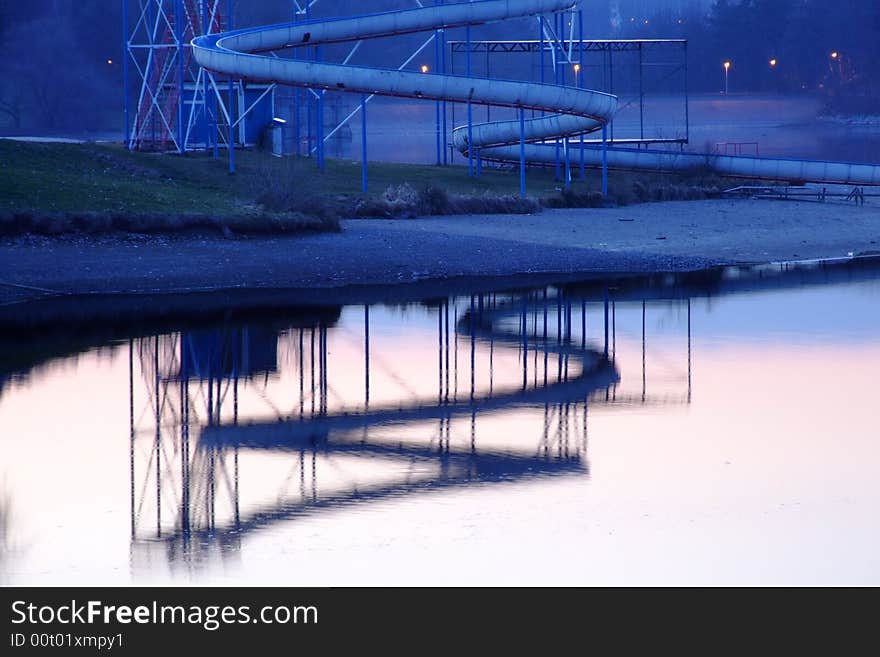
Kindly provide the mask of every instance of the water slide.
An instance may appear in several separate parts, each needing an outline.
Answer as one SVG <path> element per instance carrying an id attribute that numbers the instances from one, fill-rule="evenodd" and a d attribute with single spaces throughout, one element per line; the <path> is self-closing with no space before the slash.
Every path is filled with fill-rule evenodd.
<path id="1" fill-rule="evenodd" d="M 551 139 L 567 139 L 597 131 L 613 119 L 618 104 L 615 96 L 598 91 L 554 84 L 445 75 L 277 58 L 270 51 L 345 42 L 481 24 L 566 10 L 578 4 L 576 0 L 476 0 L 365 15 L 258 27 L 202 36 L 192 40 L 193 54 L 198 64 L 209 71 L 249 80 L 356 93 L 501 106 L 545 112 L 544 116 L 460 126 L 453 130 L 453 143 L 464 156 L 477 149 L 484 160 L 542 163 L 556 162 L 556 148 L 539 142 Z M 678 171 L 707 168 L 726 176 L 778 180 L 859 185 L 880 185 L 880 165 L 732 156 L 617 148 L 584 147 L 584 160 L 591 166 L 600 166 L 605 158 L 608 168 L 660 171 Z M 578 145 L 571 143 L 568 157 L 580 159 Z"/>

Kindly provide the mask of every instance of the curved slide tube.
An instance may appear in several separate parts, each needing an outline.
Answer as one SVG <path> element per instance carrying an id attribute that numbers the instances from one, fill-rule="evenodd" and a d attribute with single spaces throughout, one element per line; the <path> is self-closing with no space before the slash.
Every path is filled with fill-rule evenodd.
<path id="1" fill-rule="evenodd" d="M 454 128 L 453 143 L 466 156 L 472 147 L 479 150 L 483 160 L 520 161 L 522 127 L 528 145 L 525 152 L 526 161 L 537 164 L 555 162 L 555 149 L 533 142 L 584 135 L 600 129 L 612 119 L 618 105 L 616 96 L 592 90 L 542 83 L 443 75 L 276 58 L 262 53 L 288 48 L 307 47 L 487 23 L 565 10 L 577 5 L 577 0 L 478 0 L 351 17 L 259 27 L 197 37 L 192 43 L 196 63 L 209 71 L 250 80 L 349 92 L 500 106 L 551 113 L 524 121 L 508 120 Z M 880 166 L 840 163 L 712 155 L 611 148 L 606 150 L 608 167 L 641 170 L 684 170 L 707 167 L 724 176 L 862 185 L 880 183 Z M 603 150 L 585 147 L 584 160 L 593 167 L 602 164 Z"/>
<path id="2" fill-rule="evenodd" d="M 791 181 L 830 184 L 869 185 L 880 185 L 880 165 L 828 161 L 732 156 L 671 151 L 643 150 L 628 148 L 607 148 L 607 163 L 609 169 L 628 170 L 646 170 L 659 172 L 689 171 L 706 169 L 727 177 L 781 181 Z M 529 144 L 526 148 L 526 158 L 530 163 L 551 165 L 556 161 L 555 149 L 541 144 Z M 485 160 L 506 162 L 519 159 L 520 147 L 502 146 L 481 151 L 481 157 Z M 584 151 L 584 161 L 589 167 L 602 166 L 603 154 L 601 147 L 585 146 Z M 573 143 L 570 148 L 572 161 L 580 158 L 579 145 Z"/>
<path id="3" fill-rule="evenodd" d="M 475 2 L 440 5 L 347 18 L 277 25 L 204 36 L 193 40 L 193 54 L 199 65 L 209 70 L 246 79 L 350 92 L 511 107 L 553 113 L 525 121 L 525 134 L 528 141 L 581 135 L 598 130 L 611 119 L 617 107 L 617 97 L 605 93 L 572 87 L 528 82 L 442 75 L 275 58 L 257 53 L 287 48 L 313 46 L 485 23 L 568 9 L 576 4 L 575 0 L 480 0 Z M 472 126 L 474 146 L 481 149 L 520 143 L 520 121 L 504 121 Z M 468 152 L 467 129 L 456 128 L 453 141 L 464 154 Z"/>

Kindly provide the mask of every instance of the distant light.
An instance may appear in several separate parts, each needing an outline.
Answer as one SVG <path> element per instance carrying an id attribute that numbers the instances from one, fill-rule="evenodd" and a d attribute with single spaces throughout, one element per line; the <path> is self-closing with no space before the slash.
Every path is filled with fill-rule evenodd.
<path id="1" fill-rule="evenodd" d="M 108 59 L 107 62 L 108 65 L 112 65 L 113 64 L 113 60 L 112 59 Z"/>
<path id="2" fill-rule="evenodd" d="M 730 61 L 726 61 L 722 64 L 726 72 L 727 71 L 731 68 L 732 65 Z"/>
<path id="3" fill-rule="evenodd" d="M 428 73 L 429 69 L 428 65 L 422 65 L 420 70 L 423 74 Z"/>
<path id="4" fill-rule="evenodd" d="M 833 51 L 830 55 L 832 59 L 836 59 L 840 56 L 839 55 L 838 51 Z"/>
<path id="5" fill-rule="evenodd" d="M 578 74 L 579 73 L 581 69 L 581 65 L 579 63 L 575 63 L 577 64 L 574 64 L 574 70 L 575 74 Z"/>
<path id="6" fill-rule="evenodd" d="M 644 25 L 645 23 L 646 25 L 649 24 L 649 20 L 647 19 L 645 19 L 644 21 Z"/>
<path id="7" fill-rule="evenodd" d="M 778 62 L 776 58 L 773 58 L 769 60 L 769 65 L 772 67 L 776 67 Z"/>

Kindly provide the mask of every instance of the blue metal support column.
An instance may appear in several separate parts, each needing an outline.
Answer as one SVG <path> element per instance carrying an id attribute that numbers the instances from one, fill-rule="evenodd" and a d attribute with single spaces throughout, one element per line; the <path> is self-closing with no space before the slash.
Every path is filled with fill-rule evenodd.
<path id="1" fill-rule="evenodd" d="M 202 89 L 203 111 L 205 127 L 205 151 L 206 153 L 211 151 L 212 136 L 213 134 L 208 100 L 209 96 L 208 72 L 202 69 Z M 210 32 L 212 23 L 210 19 L 208 5 L 208 0 L 202 0 L 201 7 L 201 17 L 203 29 L 203 34 Z"/>
<path id="2" fill-rule="evenodd" d="M 468 132 L 468 175 L 473 177 L 474 173 L 473 136 L 473 125 L 472 102 L 468 98 L 467 110 Z M 466 51 L 466 77 L 471 77 L 471 29 L 469 25 L 466 28 L 467 53 Z"/>
<path id="3" fill-rule="evenodd" d="M 685 41 L 683 46 L 684 52 L 684 89 L 685 111 L 685 142 L 689 144 L 689 81 L 688 64 L 687 41 Z"/>
<path id="4" fill-rule="evenodd" d="M 368 189 L 367 138 L 366 95 L 361 95 L 361 110 L 362 132 L 362 189 L 363 193 L 367 193 Z"/>
<path id="5" fill-rule="evenodd" d="M 316 100 L 316 139 L 317 165 L 320 171 L 324 171 L 324 113 L 323 94 L 319 94 Z"/>
<path id="6" fill-rule="evenodd" d="M 555 178 L 558 182 L 562 177 L 560 155 L 560 140 L 557 136 L 555 140 Z M 554 83 L 559 86 L 560 82 L 560 72 L 558 56 L 555 52 L 552 60 L 554 64 Z M 554 24 L 554 30 L 559 34 L 558 27 L 560 14 L 553 14 Z M 550 44 L 554 51 L 556 46 L 551 42 Z"/>
<path id="7" fill-rule="evenodd" d="M 236 114 L 237 100 L 234 96 L 234 80 L 230 76 L 228 88 L 229 93 L 228 102 L 229 125 L 228 138 L 229 164 L 229 175 L 235 174 L 235 150 L 234 125 L 237 119 Z M 233 12 L 233 0 L 227 0 L 227 22 L 229 31 L 234 29 Z"/>
<path id="8" fill-rule="evenodd" d="M 441 37 L 441 45 L 440 56 L 441 72 L 442 76 L 446 74 L 446 34 L 445 29 L 440 31 Z M 448 133 L 447 118 L 447 103 L 445 99 L 442 102 L 442 142 L 445 142 Z M 448 163 L 448 153 L 444 143 L 440 143 L 443 148 L 443 164 L 445 167 Z M 441 0 L 442 5 L 445 0 Z"/>
<path id="9" fill-rule="evenodd" d="M 300 92 L 299 88 L 294 88 L 293 93 L 293 108 L 294 148 L 295 157 L 299 157 L 301 153 L 301 141 L 300 108 Z"/>
<path id="10" fill-rule="evenodd" d="M 443 157 L 443 151 L 441 127 L 441 100 L 435 101 L 436 137 L 436 165 L 441 166 Z M 438 74 L 441 72 L 440 58 L 442 53 L 441 33 L 439 29 L 434 31 L 434 66 L 433 73 Z M 440 0 L 435 0 L 434 5 L 440 4 Z"/>
<path id="11" fill-rule="evenodd" d="M 643 73 L 644 68 L 643 57 L 643 51 L 642 44 L 639 42 L 638 53 L 638 62 L 639 66 L 638 71 L 639 97 L 640 136 L 640 139 L 644 140 L 644 96 Z"/>
<path id="12" fill-rule="evenodd" d="M 519 111 L 520 127 L 520 196 L 524 198 L 526 195 L 526 157 L 525 148 L 526 144 L 525 139 L 525 110 L 521 108 Z"/>
<path id="13" fill-rule="evenodd" d="M 317 166 L 320 171 L 324 171 L 325 164 L 324 159 L 325 154 L 324 145 L 324 99 L 325 91 L 321 90 L 317 95 L 316 102 L 316 144 Z M 322 62 L 322 48 L 319 46 L 315 48 L 315 62 Z"/>
<path id="14" fill-rule="evenodd" d="M 608 192 L 608 177 L 607 154 L 607 129 L 606 125 L 603 125 L 602 130 L 602 191 L 603 197 L 607 198 Z"/>
<path id="15" fill-rule="evenodd" d="M 614 94 L 614 86 L 613 63 L 613 51 L 609 49 L 608 54 L 609 85 L 609 93 Z M 614 123 L 612 118 L 610 122 L 610 138 L 613 144 L 614 140 Z"/>
<path id="16" fill-rule="evenodd" d="M 125 147 L 129 148 L 131 126 L 130 119 L 130 85 L 129 62 L 128 0 L 122 0 L 122 19 L 123 49 L 122 53 L 123 63 L 124 108 L 124 129 L 123 133 Z"/>
<path id="17" fill-rule="evenodd" d="M 178 95 L 177 102 L 177 129 L 178 135 L 177 140 L 178 154 L 184 154 L 186 137 L 185 133 L 184 112 L 184 94 L 185 90 L 184 79 L 185 66 L 184 65 L 184 38 L 185 28 L 183 6 L 183 0 L 176 0 L 175 5 L 175 36 L 177 43 L 177 62 L 178 72 L 177 91 Z"/>
<path id="18" fill-rule="evenodd" d="M 292 111 L 293 117 L 294 145 L 294 155 L 298 158 L 301 154 L 301 127 L 300 123 L 301 119 L 300 96 L 300 91 L 299 87 L 293 87 L 293 107 Z M 298 18 L 298 12 L 294 6 L 293 17 L 293 22 L 297 22 Z M 292 49 L 292 59 L 297 59 L 297 49 Z"/>
<path id="19" fill-rule="evenodd" d="M 210 93 L 212 101 L 211 105 L 212 109 L 211 114 L 211 119 L 213 154 L 213 159 L 219 159 L 219 122 L 217 108 L 219 101 L 219 97 L 212 84 L 208 93 Z"/>
<path id="20" fill-rule="evenodd" d="M 584 78 L 585 75 L 583 54 L 584 52 L 584 35 L 583 10 L 578 10 L 578 28 L 579 52 L 577 82 L 577 87 L 583 89 L 585 85 Z M 586 180 L 584 141 L 584 135 L 580 134 L 580 178 L 582 182 Z"/>
<path id="21" fill-rule="evenodd" d="M 307 157 L 311 157 L 312 149 L 312 134 L 313 126 L 312 117 L 313 95 L 310 87 L 306 87 L 305 92 L 306 111 L 307 139 L 305 152 Z M 306 21 L 309 21 L 311 17 L 311 3 L 307 1 L 305 4 L 306 17 Z M 307 48 L 307 59 L 313 59 L 314 48 Z"/>
<path id="22" fill-rule="evenodd" d="M 564 137 L 562 142 L 565 166 L 565 185 L 569 186 L 572 180 L 571 171 L 570 145 L 568 137 Z"/>

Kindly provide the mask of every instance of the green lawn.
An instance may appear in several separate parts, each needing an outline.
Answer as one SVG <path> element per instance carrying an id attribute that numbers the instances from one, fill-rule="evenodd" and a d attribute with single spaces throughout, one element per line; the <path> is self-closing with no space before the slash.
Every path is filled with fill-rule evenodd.
<path id="1" fill-rule="evenodd" d="M 237 217 L 269 212 L 257 202 L 283 190 L 285 198 L 309 197 L 309 203 L 300 208 L 293 202 L 288 211 L 310 214 L 317 205 L 332 208 L 338 217 L 347 215 L 361 197 L 361 166 L 355 161 L 327 159 L 325 172 L 318 171 L 312 158 L 277 158 L 257 150 L 236 151 L 237 174 L 229 175 L 225 152 L 217 161 L 204 152 L 184 155 L 132 152 L 117 144 L 73 144 L 18 142 L 0 139 L 0 215 L 18 212 L 38 214 L 91 213 L 126 215 L 204 215 L 218 218 Z M 481 178 L 467 176 L 467 166 L 449 166 L 373 163 L 369 164 L 370 197 L 379 197 L 390 186 L 408 183 L 417 190 L 433 187 L 459 197 L 519 195 L 519 176 L 516 167 L 505 170 L 484 168 Z M 609 179 L 610 201 L 622 204 L 647 200 L 700 197 L 706 191 L 723 183 L 716 176 L 696 174 L 668 175 L 645 173 L 610 172 Z M 527 174 L 528 196 L 552 207 L 580 202 L 569 193 L 563 198 L 552 168 L 530 168 Z M 600 172 L 588 169 L 586 182 L 572 184 L 572 194 L 596 193 L 600 188 Z"/>
<path id="2" fill-rule="evenodd" d="M 146 213 L 161 212 L 234 214 L 252 204 L 267 185 L 300 188 L 309 194 L 361 197 L 361 168 L 359 163 L 343 160 L 327 160 L 325 172 L 318 171 L 313 159 L 277 158 L 261 152 L 249 150 L 236 152 L 237 174 L 229 175 L 225 152 L 218 161 L 206 154 L 177 155 L 131 152 L 118 145 L 31 143 L 0 140 L 0 210 L 15 211 L 76 212 L 80 211 Z M 483 170 L 481 178 L 468 178 L 467 167 L 373 163 L 369 165 L 370 196 L 379 196 L 389 186 L 408 182 L 414 187 L 435 186 L 460 195 L 489 193 L 516 194 L 519 190 L 518 171 Z M 530 170 L 527 178 L 529 194 L 536 197 L 552 194 L 558 185 L 549 170 Z"/>

